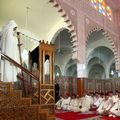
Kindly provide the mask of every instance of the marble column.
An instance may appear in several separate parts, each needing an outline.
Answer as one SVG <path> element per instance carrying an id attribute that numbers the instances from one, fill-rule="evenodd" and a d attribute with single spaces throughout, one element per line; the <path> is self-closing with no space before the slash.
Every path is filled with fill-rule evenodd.
<path id="1" fill-rule="evenodd" d="M 77 77 L 86 77 L 86 66 L 87 65 L 83 64 L 78 63 L 77 66 Z"/>

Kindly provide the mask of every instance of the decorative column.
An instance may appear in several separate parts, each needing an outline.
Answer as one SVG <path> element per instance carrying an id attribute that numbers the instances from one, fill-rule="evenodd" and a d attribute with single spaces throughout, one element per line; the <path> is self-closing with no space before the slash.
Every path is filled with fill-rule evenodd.
<path id="1" fill-rule="evenodd" d="M 77 68 L 77 73 L 78 73 L 77 77 L 86 77 L 86 43 L 85 28 L 85 16 L 83 12 L 81 11 L 77 11 L 78 13 L 77 22 L 78 20 L 77 25 L 78 23 L 77 28 L 78 26 L 77 33 L 78 41 L 77 46 L 78 44 L 77 48 L 78 46 L 77 51 L 77 61 L 78 59 Z"/>
<path id="2" fill-rule="evenodd" d="M 79 64 L 78 62 L 77 67 L 77 77 L 84 78 L 82 77 L 86 77 L 86 65 L 84 64 Z"/>

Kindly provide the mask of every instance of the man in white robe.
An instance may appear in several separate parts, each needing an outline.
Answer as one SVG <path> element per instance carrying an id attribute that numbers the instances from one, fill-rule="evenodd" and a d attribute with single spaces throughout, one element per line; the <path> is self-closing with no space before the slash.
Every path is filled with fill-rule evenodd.
<path id="1" fill-rule="evenodd" d="M 7 25 L 2 29 L 1 34 L 1 46 L 2 50 L 1 48 L 2 53 L 6 55 L 16 61 L 19 62 L 19 53 L 17 43 L 18 45 L 17 35 L 15 33 L 17 32 L 15 32 L 17 28 L 17 25 L 15 21 L 11 20 L 12 21 L 9 21 Z M 17 81 L 17 76 L 16 78 L 17 72 L 17 68 L 12 64 L 6 60 L 1 60 L 1 80 L 7 82 L 13 82 Z"/>
<path id="2" fill-rule="evenodd" d="M 96 100 L 95 102 L 94 100 L 94 106 L 95 104 L 96 108 L 98 108 L 102 102 L 104 98 L 105 97 L 101 97 L 103 96 L 99 94 Z"/>
<path id="3" fill-rule="evenodd" d="M 114 95 L 112 91 L 109 91 L 109 99 L 111 99 L 115 105 L 115 103 L 116 103 L 118 99 L 118 95 Z"/>
<path id="4" fill-rule="evenodd" d="M 74 105 L 73 106 L 72 111 L 77 112 L 79 112 L 81 104 L 81 100 L 79 95 L 76 95 L 76 97 L 74 101 Z"/>
<path id="5" fill-rule="evenodd" d="M 74 94 L 72 94 L 72 97 L 69 105 L 68 106 L 67 110 L 72 111 L 73 111 L 74 107 L 75 107 L 76 99 L 76 95 Z"/>
<path id="6" fill-rule="evenodd" d="M 114 105 L 110 110 L 109 116 L 115 117 L 117 117 L 115 116 L 120 117 L 120 92 L 118 92 L 118 99 L 116 103 Z"/>
<path id="7" fill-rule="evenodd" d="M 1 38 L 1 31 L 0 34 L 0 77 L 1 75 L 1 49 L 2 45 Z M 1 77 L 0 79 L 1 81 Z"/>
<path id="8" fill-rule="evenodd" d="M 120 98 L 118 97 L 119 91 L 116 90 L 115 93 L 112 98 L 113 100 L 114 105 L 118 100 Z"/>
<path id="9" fill-rule="evenodd" d="M 74 111 L 75 112 L 79 112 L 80 110 L 80 106 L 81 108 L 84 98 L 83 96 L 81 99 L 79 95 L 75 96 L 77 97 L 73 96 L 72 97 L 70 103 L 68 106 L 67 110 Z"/>
<path id="10" fill-rule="evenodd" d="M 62 109 L 61 105 L 64 100 L 63 96 L 61 95 L 59 100 L 55 103 L 55 108 L 59 110 Z"/>
<path id="11" fill-rule="evenodd" d="M 63 100 L 62 99 L 61 107 L 63 110 L 67 110 L 68 107 L 70 103 L 71 99 L 71 97 L 67 94 Z"/>
<path id="12" fill-rule="evenodd" d="M 85 93 L 84 93 L 81 103 L 81 105 L 79 111 L 82 112 L 88 112 L 90 109 L 91 105 L 91 101 L 90 96 L 89 96 Z"/>
<path id="13" fill-rule="evenodd" d="M 91 106 L 93 106 L 94 102 L 94 94 L 95 93 L 91 92 L 89 94 L 91 101 Z"/>
<path id="14" fill-rule="evenodd" d="M 107 115 L 108 114 L 111 107 L 112 107 L 113 103 L 111 99 L 109 99 L 109 95 L 107 94 L 105 94 L 105 98 L 100 105 L 97 110 L 98 114 L 105 115 Z"/>

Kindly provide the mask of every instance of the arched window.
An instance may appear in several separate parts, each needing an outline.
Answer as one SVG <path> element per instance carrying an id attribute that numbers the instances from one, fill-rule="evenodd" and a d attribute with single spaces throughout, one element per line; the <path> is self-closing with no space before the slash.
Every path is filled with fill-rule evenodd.
<path id="1" fill-rule="evenodd" d="M 90 1 L 92 6 L 97 10 L 98 10 L 99 13 L 104 15 L 104 16 L 108 17 L 109 20 L 112 20 L 112 11 L 110 7 L 106 4 L 104 0 L 88 0 Z"/>

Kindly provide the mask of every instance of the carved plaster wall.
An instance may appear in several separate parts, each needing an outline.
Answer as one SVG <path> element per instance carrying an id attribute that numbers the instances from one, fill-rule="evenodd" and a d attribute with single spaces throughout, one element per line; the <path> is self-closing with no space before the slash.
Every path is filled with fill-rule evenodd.
<path id="1" fill-rule="evenodd" d="M 114 53 L 116 65 L 116 69 L 119 70 L 120 70 L 120 47 L 118 46 L 120 43 L 119 38 L 120 40 L 119 32 L 119 28 L 115 26 L 115 25 L 114 21 L 111 21 L 102 15 L 98 13 L 95 9 L 92 8 L 88 0 L 50 0 L 50 2 L 52 2 L 54 7 L 56 7 L 58 12 L 60 12 L 65 19 L 65 23 L 66 21 L 68 24 L 68 28 L 70 28 L 72 35 L 71 37 L 73 38 L 72 42 L 73 52 L 72 58 L 78 60 L 76 61 L 80 64 L 86 64 L 86 49 L 87 41 L 89 36 L 93 31 L 97 31 L 103 29 L 104 31 L 104 33 L 103 33 L 108 40 L 110 42 Z"/>

